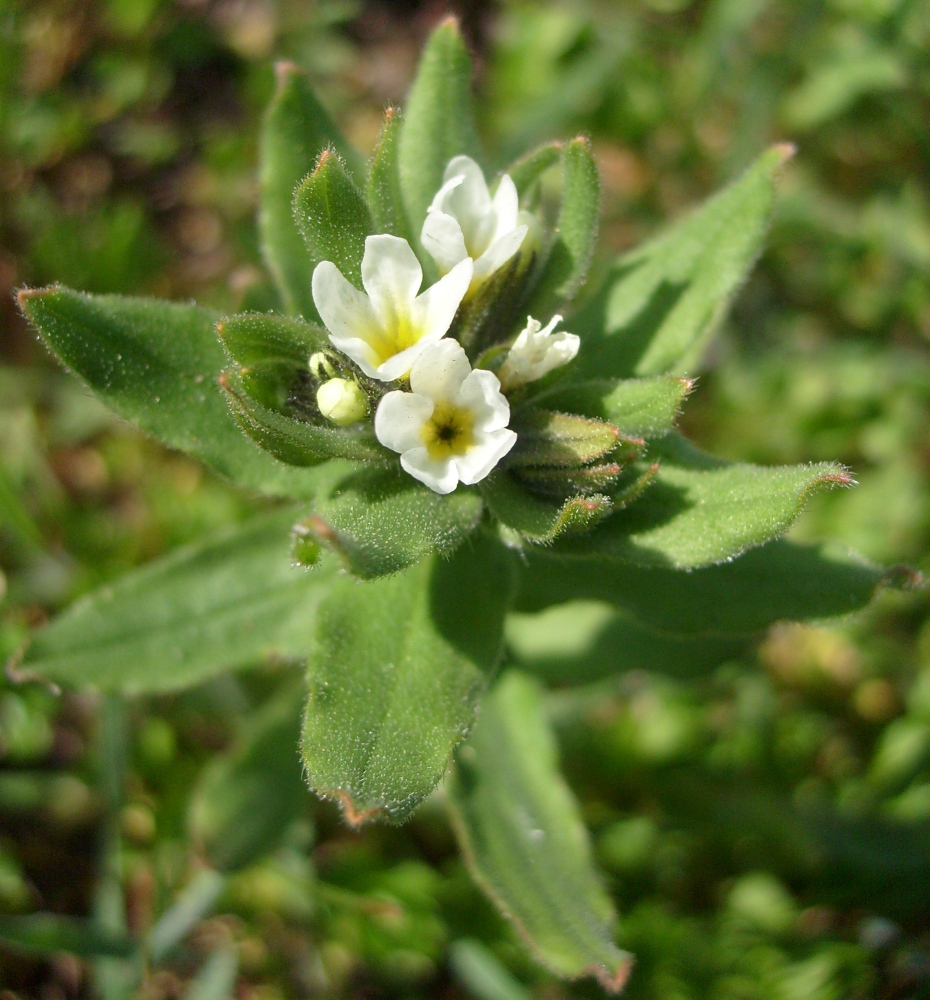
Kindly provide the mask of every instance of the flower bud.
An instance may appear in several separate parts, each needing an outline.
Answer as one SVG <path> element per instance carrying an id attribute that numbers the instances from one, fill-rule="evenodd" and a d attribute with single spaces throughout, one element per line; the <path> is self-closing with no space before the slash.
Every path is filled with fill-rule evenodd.
<path id="1" fill-rule="evenodd" d="M 336 370 L 324 352 L 319 351 L 310 356 L 308 365 L 311 373 L 316 379 L 333 378 L 336 374 Z"/>
<path id="2" fill-rule="evenodd" d="M 362 419 L 368 414 L 368 399 L 358 384 L 353 380 L 333 378 L 321 385 L 317 391 L 317 402 L 322 416 L 339 426 L 346 426 Z"/>

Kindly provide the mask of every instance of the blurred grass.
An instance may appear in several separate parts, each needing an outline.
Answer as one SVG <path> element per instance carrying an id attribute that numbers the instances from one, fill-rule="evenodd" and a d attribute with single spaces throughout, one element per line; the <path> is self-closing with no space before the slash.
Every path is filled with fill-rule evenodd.
<path id="1" fill-rule="evenodd" d="M 796 529 L 799 537 L 834 537 L 878 560 L 930 567 L 930 11 L 924 0 L 656 0 L 466 5 L 466 24 L 481 64 L 481 128 L 498 164 L 540 140 L 584 130 L 593 137 L 605 188 L 604 256 L 631 246 L 717 188 L 771 141 L 796 141 L 767 250 L 728 320 L 684 415 L 687 431 L 717 454 L 770 463 L 838 458 L 851 466 L 861 486 L 819 498 Z M 9 294 L 17 285 L 60 281 L 89 290 L 189 297 L 230 310 L 267 294 L 254 231 L 256 128 L 272 83 L 271 58 L 290 57 L 306 67 L 360 149 L 371 147 L 384 103 L 402 99 L 423 33 L 441 11 L 430 4 L 283 0 L 0 0 L 0 657 L 7 659 L 46 616 L 89 589 L 254 507 L 253 501 L 119 424 L 54 365 L 16 317 Z M 638 956 L 629 996 L 814 999 L 930 996 L 930 896 L 905 876 L 930 850 L 930 598 L 888 594 L 851 623 L 775 628 L 755 649 L 669 676 L 641 672 L 551 695 L 567 773 L 580 798 L 621 917 L 617 939 Z M 282 849 L 228 879 L 215 917 L 201 920 L 145 987 L 145 997 L 176 997 L 210 954 L 224 976 L 236 947 L 240 997 L 596 996 L 595 986 L 557 984 L 539 970 L 464 874 L 443 812 L 431 801 L 406 828 L 348 833 L 330 808 L 309 799 Z M 101 707 L 93 697 L 2 681 L 0 698 L 0 914 L 45 910 L 80 916 L 90 913 L 103 802 L 94 765 Z M 186 826 L 191 789 L 293 673 L 284 665 L 130 705 L 130 770 L 118 815 L 127 921 L 143 935 L 203 866 Z M 87 968 L 68 959 L 28 960 L 0 950 L 0 982 L 16 996 L 89 996 Z M 833 804 L 845 826 L 800 824 Z"/>

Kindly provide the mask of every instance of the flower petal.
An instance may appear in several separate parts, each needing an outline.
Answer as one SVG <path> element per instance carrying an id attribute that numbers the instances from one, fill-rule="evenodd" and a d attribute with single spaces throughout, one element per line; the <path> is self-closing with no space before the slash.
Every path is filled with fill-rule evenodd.
<path id="1" fill-rule="evenodd" d="M 498 186 L 492 201 L 492 205 L 496 216 L 496 225 L 495 236 L 498 237 L 516 228 L 518 223 L 519 203 L 519 196 L 515 185 L 511 177 L 505 173 L 500 179 Z"/>
<path id="2" fill-rule="evenodd" d="M 454 217 L 439 210 L 432 210 L 427 214 L 421 233 L 421 240 L 424 247 L 438 265 L 442 272 L 448 272 L 460 261 L 469 257 L 461 227 Z"/>
<path id="3" fill-rule="evenodd" d="M 472 284 L 480 284 L 517 253 L 521 246 L 528 230 L 528 226 L 523 225 L 506 233 L 495 241 L 475 262 Z"/>
<path id="4" fill-rule="evenodd" d="M 437 460 L 430 458 L 426 446 L 420 446 L 407 451 L 401 455 L 401 465 L 404 470 L 435 492 L 442 494 L 447 494 L 454 491 L 459 481 L 459 475 L 455 462 L 451 459 Z"/>
<path id="5" fill-rule="evenodd" d="M 465 351 L 457 341 L 450 339 L 444 339 L 428 346 L 415 361 L 410 372 L 410 382 L 412 390 L 437 402 L 443 400 L 453 402 L 458 400 L 460 388 L 472 370 Z"/>
<path id="6" fill-rule="evenodd" d="M 431 400 L 419 394 L 399 391 L 388 392 L 381 400 L 375 414 L 374 424 L 375 434 L 379 442 L 386 447 L 398 453 L 403 453 L 422 446 L 421 428 L 433 413 L 434 405 Z"/>
<path id="7" fill-rule="evenodd" d="M 365 340 L 378 330 L 379 324 L 368 297 L 349 282 L 332 262 L 322 261 L 314 269 L 311 284 L 314 302 L 334 344 L 342 350 L 338 341 L 347 341 L 359 338 Z"/>
<path id="8" fill-rule="evenodd" d="M 452 459 L 456 465 L 461 483 L 468 485 L 476 483 L 485 478 L 507 453 L 512 449 L 517 439 L 517 434 L 510 429 L 502 428 L 480 436 L 474 446 L 465 454 Z"/>
<path id="9" fill-rule="evenodd" d="M 367 236 L 361 267 L 362 283 L 370 298 L 374 310 L 384 328 L 389 329 L 395 325 L 398 316 L 407 316 L 422 282 L 422 268 L 407 240 L 386 234 Z"/>
<path id="10" fill-rule="evenodd" d="M 475 424 L 477 429 L 483 432 L 495 431 L 508 426 L 510 418 L 510 404 L 500 389 L 500 382 L 493 372 L 482 369 L 475 369 L 463 380 L 458 395 L 458 402 L 472 410 L 475 416 Z"/>
<path id="11" fill-rule="evenodd" d="M 454 266 L 446 275 L 419 295 L 413 304 L 411 311 L 411 319 L 415 326 L 422 331 L 422 339 L 428 342 L 442 338 L 447 333 L 462 300 L 470 284 L 473 272 L 473 261 L 467 257 Z"/>
<path id="12" fill-rule="evenodd" d="M 455 218 L 460 224 L 469 255 L 475 258 L 485 251 L 492 241 L 495 231 L 495 216 L 489 191 L 481 169 L 475 161 L 465 155 L 452 158 L 446 169 L 446 182 L 441 190 L 445 193 L 436 207 Z M 454 185 L 450 183 L 459 176 L 463 178 L 460 184 Z"/>

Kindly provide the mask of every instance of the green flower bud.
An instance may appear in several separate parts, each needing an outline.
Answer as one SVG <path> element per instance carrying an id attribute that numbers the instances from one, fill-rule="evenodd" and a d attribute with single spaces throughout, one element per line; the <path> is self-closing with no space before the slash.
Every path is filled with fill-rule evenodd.
<path id="1" fill-rule="evenodd" d="M 321 385 L 317 391 L 317 402 L 322 416 L 339 426 L 345 426 L 363 419 L 368 413 L 368 399 L 358 384 L 353 380 L 333 378 Z"/>

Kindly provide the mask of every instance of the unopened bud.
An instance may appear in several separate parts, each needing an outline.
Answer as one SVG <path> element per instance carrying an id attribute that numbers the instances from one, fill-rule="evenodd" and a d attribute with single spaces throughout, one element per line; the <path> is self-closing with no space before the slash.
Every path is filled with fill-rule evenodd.
<path id="1" fill-rule="evenodd" d="M 311 355 L 309 359 L 309 368 L 312 375 L 317 379 L 331 378 L 336 375 L 336 370 L 324 352 L 320 351 Z"/>
<path id="2" fill-rule="evenodd" d="M 333 378 L 321 385 L 317 391 L 317 402 L 322 416 L 339 426 L 345 426 L 361 420 L 367 415 L 368 409 L 367 398 L 357 383 L 349 379 Z"/>

